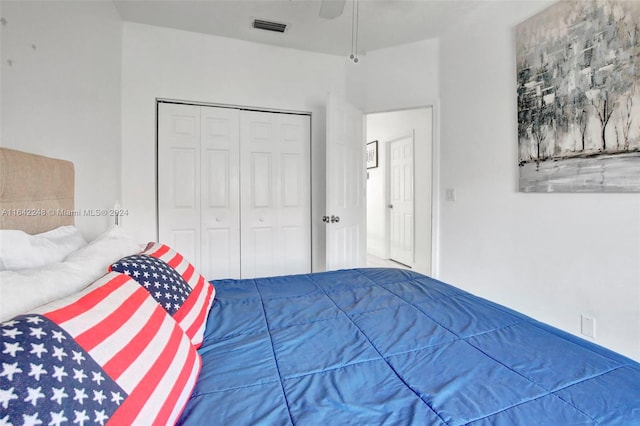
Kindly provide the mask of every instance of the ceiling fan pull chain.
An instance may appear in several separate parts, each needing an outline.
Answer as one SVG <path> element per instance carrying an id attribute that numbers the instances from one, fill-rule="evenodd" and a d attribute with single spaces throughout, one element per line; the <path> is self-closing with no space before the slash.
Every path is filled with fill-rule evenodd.
<path id="1" fill-rule="evenodd" d="M 353 0 L 352 3 L 352 21 L 351 42 L 351 51 L 350 60 L 354 60 L 355 56 L 354 51 L 354 46 L 355 34 L 354 36 L 355 28 L 355 15 L 356 5 L 355 0 Z"/>
<path id="2" fill-rule="evenodd" d="M 358 0 L 354 0 L 355 5 L 356 9 L 356 33 L 355 54 L 355 58 L 353 58 L 353 62 L 358 63 L 358 33 L 360 21 L 360 5 L 358 2 Z"/>

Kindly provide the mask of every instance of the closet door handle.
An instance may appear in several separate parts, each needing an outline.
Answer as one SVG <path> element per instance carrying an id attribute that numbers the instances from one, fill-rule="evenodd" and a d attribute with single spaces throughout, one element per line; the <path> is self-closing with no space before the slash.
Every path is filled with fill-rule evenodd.
<path id="1" fill-rule="evenodd" d="M 330 220 L 329 216 L 323 216 L 322 218 L 322 222 L 327 223 L 331 222 L 330 221 Z"/>

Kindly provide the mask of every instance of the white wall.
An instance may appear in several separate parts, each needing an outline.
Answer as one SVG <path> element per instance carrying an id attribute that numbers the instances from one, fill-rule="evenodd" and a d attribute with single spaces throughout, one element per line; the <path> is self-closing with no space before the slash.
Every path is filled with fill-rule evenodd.
<path id="1" fill-rule="evenodd" d="M 415 135 L 415 168 L 414 181 L 415 209 L 414 214 L 415 262 L 410 265 L 414 270 L 429 275 L 431 274 L 431 229 L 432 139 L 432 108 L 424 108 L 390 112 L 369 114 L 366 121 L 367 141 L 378 140 L 379 167 L 368 170 L 367 191 L 367 252 L 382 258 L 389 258 L 389 208 L 389 197 L 387 185 L 388 173 L 388 146 L 390 142 L 408 136 Z"/>
<path id="2" fill-rule="evenodd" d="M 120 195 L 120 116 L 121 20 L 112 2 L 26 2 L 2 1 L 2 15 L 8 23 L 2 27 L 1 104 L 1 145 L 5 147 L 74 161 L 76 173 L 76 209 L 112 208 Z M 112 217 L 76 217 L 76 224 L 89 240 L 103 231 L 114 221 Z"/>
<path id="3" fill-rule="evenodd" d="M 437 39 L 432 39 L 373 51 L 359 57 L 360 61 L 356 64 L 349 62 L 347 70 L 348 85 L 348 100 L 361 109 L 366 113 L 391 111 L 432 105 L 438 100 L 438 61 L 439 43 Z"/>
<path id="4" fill-rule="evenodd" d="M 325 171 L 325 107 L 328 93 L 332 92 L 344 97 L 346 93 L 346 58 L 312 53 L 176 30 L 125 22 L 123 35 L 122 112 L 122 150 L 123 208 L 128 208 L 131 214 L 124 220 L 127 227 L 134 230 L 139 240 L 156 240 L 155 163 L 156 141 L 156 121 L 155 98 L 164 98 L 312 112 L 312 198 L 313 268 L 318 271 L 324 269 L 324 225 L 320 219 L 324 215 Z"/>
<path id="5" fill-rule="evenodd" d="M 580 333 L 580 314 L 588 314 L 597 320 L 597 342 L 640 361 L 640 194 L 526 194 L 517 192 L 517 136 L 515 52 L 515 25 L 543 8 L 541 2 L 487 2 L 475 21 L 454 29 L 441 39 L 440 49 L 441 117 L 441 190 L 455 187 L 458 199 L 454 202 L 441 200 L 441 279 L 503 304 L 575 334 Z"/>

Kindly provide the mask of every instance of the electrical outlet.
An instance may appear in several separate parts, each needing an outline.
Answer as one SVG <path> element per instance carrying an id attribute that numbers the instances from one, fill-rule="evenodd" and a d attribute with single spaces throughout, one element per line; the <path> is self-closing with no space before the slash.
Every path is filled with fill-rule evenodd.
<path id="1" fill-rule="evenodd" d="M 581 334 L 590 338 L 595 339 L 596 337 L 596 319 L 585 315 L 581 315 Z"/>

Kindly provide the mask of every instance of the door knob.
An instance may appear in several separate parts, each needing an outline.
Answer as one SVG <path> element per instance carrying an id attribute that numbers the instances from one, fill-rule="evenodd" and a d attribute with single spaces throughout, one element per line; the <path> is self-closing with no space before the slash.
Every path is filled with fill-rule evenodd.
<path id="1" fill-rule="evenodd" d="M 338 223 L 340 221 L 340 217 L 338 216 L 336 216 L 332 215 L 330 219 L 331 223 Z"/>
<path id="2" fill-rule="evenodd" d="M 324 216 L 323 215 L 322 220 L 325 223 L 329 223 L 330 221 L 330 220 L 329 216 Z"/>

